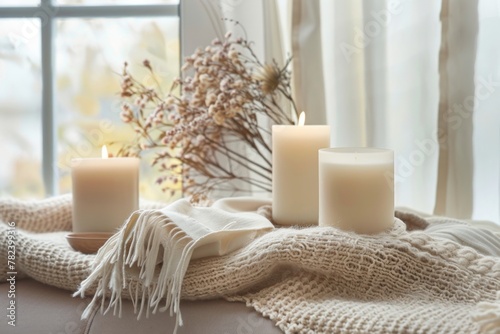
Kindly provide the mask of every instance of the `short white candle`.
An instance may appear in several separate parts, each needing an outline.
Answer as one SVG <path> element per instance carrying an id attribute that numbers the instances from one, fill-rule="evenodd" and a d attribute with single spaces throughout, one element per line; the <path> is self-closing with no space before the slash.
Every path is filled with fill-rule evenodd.
<path id="1" fill-rule="evenodd" d="M 272 200 L 273 219 L 277 224 L 286 225 L 318 225 L 318 149 L 330 146 L 330 127 L 325 125 L 303 125 L 303 116 L 300 125 L 276 125 L 272 126 L 273 170 L 273 191 Z"/>
<path id="2" fill-rule="evenodd" d="M 372 234 L 386 230 L 394 224 L 394 154 L 392 150 L 371 148 L 332 148 L 319 150 L 320 207 L 319 226 L 335 226 L 343 230 L 353 231 L 364 234 Z"/>
<path id="3" fill-rule="evenodd" d="M 139 158 L 107 158 L 107 152 L 103 146 L 103 158 L 72 159 L 72 178 L 73 208 L 73 232 L 113 232 L 123 224 L 130 214 L 138 209 Z"/>

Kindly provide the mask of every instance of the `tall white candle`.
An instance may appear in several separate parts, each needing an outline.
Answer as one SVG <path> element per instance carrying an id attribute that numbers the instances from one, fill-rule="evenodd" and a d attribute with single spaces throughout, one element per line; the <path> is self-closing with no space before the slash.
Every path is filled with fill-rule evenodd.
<path id="1" fill-rule="evenodd" d="M 394 154 L 392 150 L 369 148 L 332 148 L 319 150 L 320 209 L 319 226 L 334 226 L 344 230 L 354 231 L 358 233 L 371 234 L 383 231 L 391 227 L 394 222 Z"/>
<path id="2" fill-rule="evenodd" d="M 329 147 L 330 143 L 330 127 L 325 125 L 303 125 L 303 115 L 302 120 L 297 126 L 291 125 L 276 125 L 272 126 L 273 168 L 273 193 L 272 197 L 273 219 L 276 223 L 284 225 L 303 225 L 318 224 L 318 149 Z"/>
<path id="3" fill-rule="evenodd" d="M 138 209 L 139 158 L 107 158 L 107 153 L 103 146 L 103 158 L 72 159 L 73 221 L 73 232 L 113 232 L 122 225 L 132 212 Z"/>

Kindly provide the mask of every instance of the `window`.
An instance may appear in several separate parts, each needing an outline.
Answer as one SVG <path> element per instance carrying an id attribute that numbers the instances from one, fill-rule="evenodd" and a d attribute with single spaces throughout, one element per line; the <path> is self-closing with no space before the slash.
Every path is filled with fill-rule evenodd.
<path id="1" fill-rule="evenodd" d="M 69 162 L 71 158 L 99 156 L 100 147 L 105 143 L 114 142 L 118 145 L 133 135 L 132 130 L 120 121 L 119 108 L 120 73 L 124 62 L 128 62 L 133 73 L 147 84 L 154 80 L 168 88 L 173 78 L 179 75 L 180 52 L 179 41 L 180 22 L 179 15 L 179 0 L 41 0 L 0 0 L 0 94 L 0 151 L 2 155 L 0 167 L 0 195 L 8 194 L 18 197 L 41 197 L 70 191 L 70 177 Z M 141 175 L 141 195 L 158 199 L 160 195 L 149 177 L 146 162 Z M 159 77 L 153 78 L 143 70 L 141 64 L 144 59 L 149 59 Z"/>

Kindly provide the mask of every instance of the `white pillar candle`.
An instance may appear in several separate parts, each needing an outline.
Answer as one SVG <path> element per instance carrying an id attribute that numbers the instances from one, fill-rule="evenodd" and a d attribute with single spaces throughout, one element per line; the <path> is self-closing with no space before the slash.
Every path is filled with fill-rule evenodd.
<path id="1" fill-rule="evenodd" d="M 394 154 L 392 150 L 371 148 L 331 148 L 319 150 L 319 185 L 320 191 L 319 226 L 335 226 L 343 230 L 353 231 L 364 234 L 371 234 L 380 232 L 389 228 L 394 224 Z"/>
<path id="2" fill-rule="evenodd" d="M 302 123 L 300 120 L 298 125 L 276 125 L 272 126 L 273 172 L 273 192 L 272 199 L 273 219 L 277 224 L 286 225 L 318 225 L 318 150 L 330 146 L 330 127 L 325 125 L 303 125 L 303 116 L 301 115 Z"/>
<path id="3" fill-rule="evenodd" d="M 72 159 L 72 166 L 73 222 L 73 232 L 113 232 L 122 225 L 132 212 L 138 209 L 139 158 L 107 158 L 107 153 L 103 146 L 103 158 Z"/>

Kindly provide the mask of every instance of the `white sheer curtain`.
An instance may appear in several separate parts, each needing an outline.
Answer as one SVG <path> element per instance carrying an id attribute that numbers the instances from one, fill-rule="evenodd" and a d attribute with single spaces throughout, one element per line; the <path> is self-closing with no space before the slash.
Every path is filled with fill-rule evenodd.
<path id="1" fill-rule="evenodd" d="M 309 124 L 329 123 L 332 127 L 332 146 L 375 146 L 393 148 L 396 154 L 396 204 L 427 212 L 466 218 L 489 219 L 498 223 L 500 218 L 500 82 L 500 0 L 225 0 L 205 0 L 223 8 L 230 8 L 230 16 L 241 21 L 267 61 L 273 58 L 280 60 L 288 53 L 293 53 L 293 61 L 295 97 L 300 107 L 307 112 Z"/>

